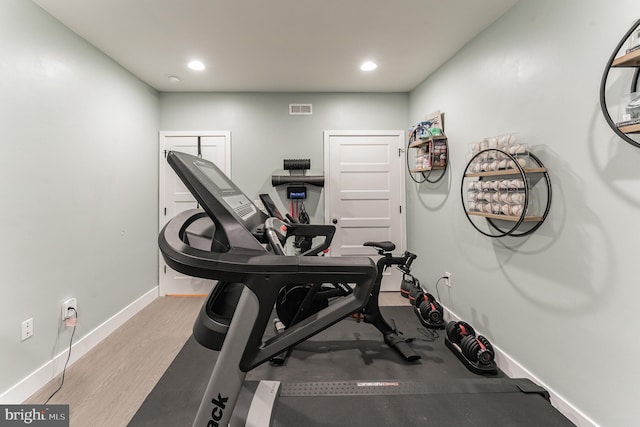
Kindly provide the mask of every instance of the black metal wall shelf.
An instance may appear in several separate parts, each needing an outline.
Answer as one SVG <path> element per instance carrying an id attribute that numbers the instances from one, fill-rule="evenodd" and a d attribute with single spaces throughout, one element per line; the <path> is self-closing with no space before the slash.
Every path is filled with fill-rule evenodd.
<path id="1" fill-rule="evenodd" d="M 638 86 L 638 80 L 640 76 L 640 49 L 630 51 L 620 57 L 618 55 L 623 46 L 637 29 L 640 27 L 640 20 L 637 20 L 620 41 L 613 52 L 608 61 L 603 74 L 600 87 L 600 105 L 605 119 L 615 134 L 631 145 L 640 148 L 640 142 L 633 139 L 628 135 L 640 133 L 640 123 L 633 123 L 625 125 L 619 125 L 615 123 L 610 114 L 607 105 L 606 99 L 607 79 L 612 68 L 635 68 L 631 82 L 630 93 L 637 92 Z"/>
<path id="2" fill-rule="evenodd" d="M 527 152 L 532 167 L 522 167 L 518 161 L 517 157 L 502 150 L 490 148 L 479 152 L 472 156 L 465 169 L 461 184 L 461 197 L 463 208 L 468 220 L 477 231 L 489 237 L 496 238 L 507 236 L 519 237 L 531 234 L 539 228 L 545 220 L 549 212 L 552 198 L 552 190 L 548 172 L 538 157 L 531 152 Z M 517 215 L 492 211 L 488 212 L 470 208 L 470 202 L 468 198 L 469 182 L 473 180 L 480 183 L 490 178 L 494 179 L 499 178 L 503 179 L 516 178 L 522 181 L 522 187 L 503 190 L 505 195 L 510 196 L 508 192 L 522 194 L 521 213 Z M 492 154 L 496 157 L 507 159 L 512 166 L 508 169 L 477 172 L 473 172 L 472 164 L 488 154 Z M 531 200 L 531 192 L 540 188 L 546 200 L 542 214 L 538 215 L 528 214 Z M 485 218 L 489 226 L 489 231 L 483 230 L 476 222 L 478 218 Z M 492 195 L 499 194 L 497 189 Z M 541 181 L 545 185 L 538 185 Z"/>
<path id="3" fill-rule="evenodd" d="M 449 150 L 448 139 L 445 134 L 444 129 L 444 115 L 439 110 L 427 116 L 425 120 L 412 127 L 409 135 L 409 139 L 406 151 L 406 161 L 407 169 L 412 180 L 417 183 L 429 182 L 430 183 L 437 183 L 443 179 L 448 168 L 449 160 Z M 414 154 L 413 158 L 410 158 L 410 153 Z"/>
<path id="4" fill-rule="evenodd" d="M 439 182 L 445 175 L 448 165 L 449 150 L 447 137 L 443 135 L 426 139 L 410 140 L 407 151 L 407 167 L 409 172 L 413 174 L 417 173 L 421 174 L 422 179 L 417 179 L 412 176 L 413 180 L 418 183 L 426 182 L 433 183 Z M 433 156 L 433 146 L 434 140 L 445 144 L 445 159 L 443 165 L 435 165 L 432 158 L 432 165 L 428 167 L 417 167 L 411 168 L 409 154 L 411 149 L 416 149 L 424 146 L 428 147 L 429 155 Z M 432 174 L 436 171 L 438 172 L 432 178 Z"/>

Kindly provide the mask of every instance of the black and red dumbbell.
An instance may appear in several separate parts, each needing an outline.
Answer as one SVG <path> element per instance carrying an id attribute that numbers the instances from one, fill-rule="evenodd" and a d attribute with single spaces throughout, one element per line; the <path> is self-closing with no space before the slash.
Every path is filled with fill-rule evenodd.
<path id="1" fill-rule="evenodd" d="M 466 322 L 462 321 L 452 321 L 447 324 L 445 329 L 447 335 L 445 343 L 450 349 L 463 363 L 468 369 L 475 373 L 482 374 L 494 374 L 498 372 L 494 361 L 495 357 L 495 352 L 488 339 L 481 335 L 477 335 L 473 327 Z"/>

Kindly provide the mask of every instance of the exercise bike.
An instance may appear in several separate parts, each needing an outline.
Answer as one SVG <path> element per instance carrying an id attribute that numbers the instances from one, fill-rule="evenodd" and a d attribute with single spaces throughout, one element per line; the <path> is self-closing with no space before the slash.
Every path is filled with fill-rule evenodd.
<path id="1" fill-rule="evenodd" d="M 410 272 L 411 263 L 417 256 L 407 251 L 401 256 L 395 258 L 391 253 L 396 248 L 395 244 L 389 241 L 376 242 L 368 241 L 362 245 L 375 248 L 380 256 L 376 264 L 377 275 L 366 306 L 352 315 L 356 320 L 371 324 L 383 334 L 385 343 L 399 352 L 405 360 L 413 362 L 420 359 L 419 355 L 412 350 L 407 341 L 397 329 L 389 324 L 381 313 L 378 300 L 384 271 L 391 266 L 395 266 L 405 273 Z M 283 333 L 286 329 L 327 307 L 332 299 L 349 295 L 352 291 L 351 287 L 344 283 L 317 283 L 313 284 L 298 284 L 284 286 L 279 292 L 275 307 L 277 316 L 274 322 L 275 333 Z M 284 217 L 268 194 L 260 194 L 259 196 L 270 218 L 265 224 L 265 235 L 270 248 L 275 254 L 285 255 L 284 245 L 289 238 L 293 237 L 296 241 L 307 240 L 309 246 L 303 249 L 302 254 L 306 256 L 321 254 L 321 250 L 328 248 L 335 232 L 335 227 L 331 225 L 310 225 L 302 224 L 288 214 Z M 283 365 L 291 351 L 291 348 L 287 352 L 273 357 L 269 362 L 274 365 Z M 312 248 L 310 243 L 314 235 L 321 235 L 325 238 L 322 245 Z"/>
<path id="2" fill-rule="evenodd" d="M 384 272 L 391 266 L 396 266 L 402 271 L 408 271 L 416 255 L 406 251 L 400 256 L 393 256 L 392 251 L 396 248 L 395 244 L 389 241 L 376 242 L 368 241 L 363 246 L 375 248 L 380 256 L 376 264 L 377 270 L 377 275 L 366 305 L 360 310 L 352 315 L 356 320 L 371 324 L 381 332 L 386 344 L 400 353 L 405 360 L 411 362 L 419 360 L 420 356 L 409 345 L 410 339 L 403 337 L 401 333 L 385 319 L 380 310 L 379 303 L 379 295 Z M 282 333 L 290 326 L 327 307 L 331 299 L 346 296 L 352 292 L 349 284 L 339 283 L 310 284 L 302 284 L 285 286 L 280 290 L 276 304 L 276 312 L 278 316 L 275 320 L 274 325 L 277 333 Z M 283 365 L 291 351 L 275 356 L 270 362 L 275 365 Z M 286 235 L 281 235 L 280 243 Z M 277 254 L 281 251 L 276 249 Z"/>

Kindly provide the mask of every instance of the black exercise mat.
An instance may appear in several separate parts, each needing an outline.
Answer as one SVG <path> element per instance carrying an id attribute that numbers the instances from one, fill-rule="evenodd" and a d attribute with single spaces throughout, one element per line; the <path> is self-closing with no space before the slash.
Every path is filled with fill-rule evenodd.
<path id="1" fill-rule="evenodd" d="M 417 362 L 405 362 L 401 356 L 384 344 L 381 334 L 372 326 L 348 318 L 297 346 L 284 366 L 273 366 L 266 363 L 247 373 L 247 380 L 276 380 L 286 382 L 321 382 L 359 380 L 402 380 L 423 381 L 428 394 L 412 396 L 363 396 L 281 397 L 276 414 L 275 426 L 407 426 L 418 425 L 441 426 L 573 426 L 540 395 L 535 393 L 509 392 L 498 393 L 487 387 L 496 382 L 511 382 L 501 373 L 490 376 L 479 376 L 468 371 L 444 344 L 444 330 L 437 331 L 437 339 L 426 334 L 409 307 L 381 307 L 384 316 L 408 337 L 416 338 L 411 345 L 423 358 Z M 218 353 L 200 346 L 191 336 L 128 425 L 133 427 L 152 426 L 182 427 L 191 426 L 210 376 Z"/>

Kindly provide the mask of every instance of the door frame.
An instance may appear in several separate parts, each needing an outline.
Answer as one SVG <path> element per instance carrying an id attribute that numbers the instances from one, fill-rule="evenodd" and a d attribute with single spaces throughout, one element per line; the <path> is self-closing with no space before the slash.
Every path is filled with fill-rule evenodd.
<path id="1" fill-rule="evenodd" d="M 324 206 L 325 224 L 330 224 L 330 201 L 336 189 L 332 188 L 330 176 L 330 138 L 334 136 L 397 136 L 399 141 L 399 175 L 398 190 L 400 197 L 400 204 L 402 208 L 401 215 L 401 242 L 393 242 L 397 245 L 395 250 L 402 252 L 406 250 L 407 241 L 406 230 L 406 195 L 405 182 L 406 158 L 403 151 L 406 150 L 405 132 L 401 130 L 324 130 L 324 166 L 325 182 L 330 183 L 324 188 L 325 201 Z"/>
<path id="2" fill-rule="evenodd" d="M 158 215 L 158 232 L 160 232 L 164 226 L 171 218 L 166 218 L 163 211 L 166 204 L 165 189 L 166 183 L 165 179 L 166 173 L 166 168 L 169 167 L 166 161 L 167 142 L 166 141 L 168 137 L 225 137 L 225 173 L 231 178 L 231 131 L 199 131 L 189 130 L 187 131 L 159 131 L 158 170 L 159 185 L 158 186 L 158 205 L 157 209 Z M 161 281 L 164 273 L 163 269 L 166 264 L 161 254 L 158 250 L 158 294 L 161 296 L 167 295 Z"/>

